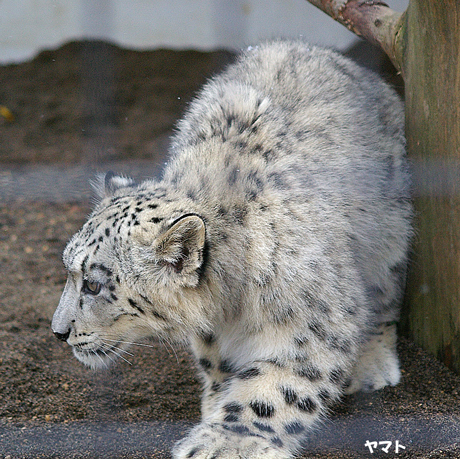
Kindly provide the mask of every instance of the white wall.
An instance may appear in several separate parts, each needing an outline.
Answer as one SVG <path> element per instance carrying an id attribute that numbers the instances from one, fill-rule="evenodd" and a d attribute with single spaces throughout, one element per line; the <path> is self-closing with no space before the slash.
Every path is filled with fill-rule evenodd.
<path id="1" fill-rule="evenodd" d="M 355 40 L 355 36 L 304 0 L 0 0 L 0 63 L 14 62 L 29 59 L 42 49 L 58 47 L 66 41 L 84 38 L 104 38 L 126 47 L 141 49 L 149 49 L 161 47 L 211 49 L 222 47 L 231 48 L 241 48 L 267 38 L 304 36 L 310 42 L 345 48 Z M 407 6 L 408 0 L 388 0 L 389 5 L 400 12 Z"/>

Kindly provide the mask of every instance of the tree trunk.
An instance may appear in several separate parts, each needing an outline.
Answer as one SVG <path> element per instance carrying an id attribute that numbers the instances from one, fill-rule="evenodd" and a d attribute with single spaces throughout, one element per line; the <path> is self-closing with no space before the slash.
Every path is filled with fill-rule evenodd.
<path id="1" fill-rule="evenodd" d="M 382 47 L 404 77 L 406 100 L 406 133 L 409 155 L 414 165 L 414 189 L 416 213 L 416 234 L 405 303 L 402 314 L 402 330 L 425 349 L 438 357 L 449 367 L 460 374 L 460 115 L 460 2 L 456 0 L 411 0 L 407 11 L 401 15 L 393 12 L 380 1 L 334 0 L 308 0 L 359 35 Z"/>
<path id="2" fill-rule="evenodd" d="M 403 54 L 402 71 L 405 82 L 406 106 L 406 133 L 409 154 L 414 164 L 415 175 L 416 236 L 403 318 L 403 328 L 418 344 L 441 359 L 449 367 L 460 373 L 460 164 L 460 59 L 460 3 L 456 0 L 446 1 L 412 0 L 406 13 L 402 33 Z"/>

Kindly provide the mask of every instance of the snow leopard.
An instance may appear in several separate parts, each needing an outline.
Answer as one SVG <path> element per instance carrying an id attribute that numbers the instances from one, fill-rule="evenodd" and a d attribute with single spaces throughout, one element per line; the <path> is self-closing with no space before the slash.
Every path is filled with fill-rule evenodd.
<path id="1" fill-rule="evenodd" d="M 400 369 L 396 348 L 396 326 L 403 294 L 412 232 L 410 169 L 405 153 L 403 105 L 395 91 L 377 76 L 337 52 L 300 41 L 278 40 L 250 48 L 219 74 L 211 78 L 189 104 L 171 139 L 170 157 L 160 178 L 138 182 L 125 176 L 108 173 L 97 182 L 98 202 L 81 230 L 70 239 L 62 257 L 69 276 L 51 325 L 55 336 L 70 345 L 76 358 L 92 368 L 105 366 L 131 342 L 153 337 L 186 344 L 191 348 L 203 386 L 201 422 L 173 447 L 173 458 L 291 458 L 308 448 L 310 436 L 340 397 L 360 390 L 371 391 L 400 382 Z"/>

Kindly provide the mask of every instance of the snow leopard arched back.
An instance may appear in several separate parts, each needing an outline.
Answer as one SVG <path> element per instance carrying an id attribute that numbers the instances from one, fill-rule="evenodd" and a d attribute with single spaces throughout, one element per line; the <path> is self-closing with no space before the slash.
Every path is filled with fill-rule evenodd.
<path id="1" fill-rule="evenodd" d="M 52 324 L 56 336 L 71 345 L 78 360 L 95 367 L 108 363 L 114 346 L 124 350 L 127 342 L 154 335 L 191 344 L 203 383 L 202 420 L 174 449 L 174 458 L 289 458 L 306 444 L 312 427 L 345 392 L 376 389 L 398 383 L 400 376 L 395 329 L 403 288 L 411 230 L 410 180 L 405 155 L 403 107 L 395 92 L 377 77 L 337 53 L 296 41 L 266 43 L 246 52 L 223 73 L 209 81 L 188 108 L 172 141 L 171 158 L 160 181 L 150 180 L 137 184 L 126 178 L 110 175 L 102 181 L 101 200 L 81 230 L 71 239 L 63 255 L 69 278 Z"/>

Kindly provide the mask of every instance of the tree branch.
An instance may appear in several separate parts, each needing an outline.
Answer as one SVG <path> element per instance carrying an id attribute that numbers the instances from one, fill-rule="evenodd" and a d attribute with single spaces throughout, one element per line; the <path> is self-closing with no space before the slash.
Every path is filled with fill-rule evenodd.
<path id="1" fill-rule="evenodd" d="M 382 48 L 392 61 L 398 70 L 402 71 L 402 52 L 399 37 L 404 25 L 404 17 L 405 15 L 394 11 L 381 1 L 373 0 L 368 1 L 364 0 L 307 0 L 312 4 L 326 13 L 353 32 L 357 35 Z"/>

